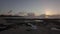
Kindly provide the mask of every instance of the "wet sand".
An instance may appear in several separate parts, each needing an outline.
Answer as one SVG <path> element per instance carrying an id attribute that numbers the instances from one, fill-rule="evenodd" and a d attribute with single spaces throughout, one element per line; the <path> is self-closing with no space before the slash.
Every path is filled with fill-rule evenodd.
<path id="1" fill-rule="evenodd" d="M 60 34 L 60 31 L 54 30 L 49 30 L 49 28 L 42 26 L 38 26 L 38 29 L 36 30 L 31 30 L 29 31 L 25 30 L 29 27 L 23 26 L 17 26 L 15 29 L 13 28 L 6 30 L 0 32 L 0 34 Z M 0 18 L 0 23 L 3 22 L 4 24 L 5 20 L 1 20 Z"/>

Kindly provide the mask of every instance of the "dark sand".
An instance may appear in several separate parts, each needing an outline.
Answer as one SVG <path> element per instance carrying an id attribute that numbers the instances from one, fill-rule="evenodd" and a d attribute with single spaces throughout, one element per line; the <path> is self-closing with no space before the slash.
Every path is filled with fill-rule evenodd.
<path id="1" fill-rule="evenodd" d="M 60 34 L 60 31 L 54 30 L 49 30 L 49 28 L 42 26 L 38 26 L 38 29 L 37 30 L 33 30 L 29 31 L 25 30 L 29 27 L 23 26 L 17 26 L 16 29 L 12 28 L 8 30 L 1 31 L 0 34 Z M 2 20 L 0 17 L 0 24 L 1 22 L 5 23 L 5 20 Z"/>

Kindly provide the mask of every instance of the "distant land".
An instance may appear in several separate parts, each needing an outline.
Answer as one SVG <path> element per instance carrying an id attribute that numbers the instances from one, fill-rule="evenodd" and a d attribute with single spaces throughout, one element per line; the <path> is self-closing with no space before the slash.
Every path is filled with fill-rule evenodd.
<path id="1" fill-rule="evenodd" d="M 0 17 L 19 17 L 30 18 L 52 18 L 50 19 L 56 18 L 56 19 L 60 18 L 60 15 L 47 15 L 43 14 L 39 16 L 24 16 L 12 15 L 0 15 Z"/>

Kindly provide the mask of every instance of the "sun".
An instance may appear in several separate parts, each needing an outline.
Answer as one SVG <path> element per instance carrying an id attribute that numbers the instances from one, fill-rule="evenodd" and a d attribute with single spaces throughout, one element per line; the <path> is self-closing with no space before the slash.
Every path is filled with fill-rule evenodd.
<path id="1" fill-rule="evenodd" d="M 54 13 L 50 10 L 46 9 L 45 11 L 45 15 L 52 15 Z"/>
<path id="2" fill-rule="evenodd" d="M 48 15 L 52 15 L 53 14 L 49 11 L 45 11 L 47 12 L 44 14 Z"/>

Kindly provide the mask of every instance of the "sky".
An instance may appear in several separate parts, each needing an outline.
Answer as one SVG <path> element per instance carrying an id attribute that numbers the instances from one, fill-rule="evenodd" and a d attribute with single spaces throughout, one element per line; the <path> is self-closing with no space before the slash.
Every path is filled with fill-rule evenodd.
<path id="1" fill-rule="evenodd" d="M 11 10 L 14 11 L 11 13 L 15 14 L 21 12 L 28 13 L 32 13 L 32 12 L 36 14 L 37 15 L 45 14 L 48 15 L 56 14 L 60 14 L 60 0 L 0 0 L 0 14 L 6 13 Z"/>

